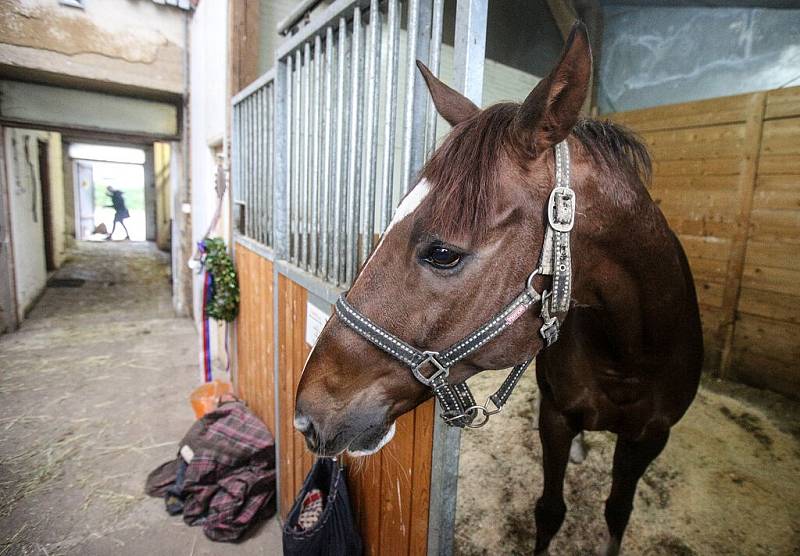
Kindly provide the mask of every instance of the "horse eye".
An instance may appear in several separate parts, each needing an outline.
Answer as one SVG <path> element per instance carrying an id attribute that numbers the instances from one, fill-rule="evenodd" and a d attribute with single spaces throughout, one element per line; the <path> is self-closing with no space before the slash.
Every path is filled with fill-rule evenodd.
<path id="1" fill-rule="evenodd" d="M 430 250 L 425 258 L 426 262 L 437 268 L 444 269 L 450 269 L 458 265 L 461 260 L 461 255 L 458 253 L 442 246 L 435 246 Z"/>

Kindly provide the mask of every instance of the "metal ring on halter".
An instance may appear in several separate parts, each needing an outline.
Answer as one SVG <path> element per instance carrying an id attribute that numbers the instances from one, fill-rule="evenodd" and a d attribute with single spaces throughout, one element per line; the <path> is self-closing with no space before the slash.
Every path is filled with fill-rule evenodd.
<path id="1" fill-rule="evenodd" d="M 535 276 L 541 273 L 543 267 L 539 266 L 530 274 L 526 281 L 526 288 L 529 290 L 533 290 L 532 282 Z"/>
<path id="2" fill-rule="evenodd" d="M 474 413 L 473 420 L 472 422 L 465 424 L 466 427 L 475 429 L 483 427 L 488 421 L 491 416 L 498 413 L 503 409 L 499 407 L 489 398 L 484 405 L 474 405 L 467 408 L 463 414 L 450 420 L 452 420 L 466 416 Z M 483 419 L 476 423 L 473 421 L 480 415 Z M 494 407 L 494 409 L 489 409 L 490 402 Z"/>

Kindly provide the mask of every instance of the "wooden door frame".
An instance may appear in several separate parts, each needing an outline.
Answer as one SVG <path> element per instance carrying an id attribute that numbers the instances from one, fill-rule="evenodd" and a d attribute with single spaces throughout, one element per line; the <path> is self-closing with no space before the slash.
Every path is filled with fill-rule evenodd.
<path id="1" fill-rule="evenodd" d="M 49 140 L 37 139 L 38 157 L 38 167 L 40 180 L 42 208 L 43 240 L 45 253 L 46 271 L 52 271 L 56 269 L 54 248 L 53 225 L 52 194 L 49 167 Z"/>

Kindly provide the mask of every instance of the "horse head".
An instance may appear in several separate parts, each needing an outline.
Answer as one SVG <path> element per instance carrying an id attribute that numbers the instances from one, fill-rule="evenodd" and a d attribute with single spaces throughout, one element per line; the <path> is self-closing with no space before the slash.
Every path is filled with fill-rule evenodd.
<path id="1" fill-rule="evenodd" d="M 439 114 L 454 127 L 420 173 L 420 179 L 402 201 L 384 235 L 347 293 L 346 302 L 381 328 L 420 350 L 439 349 L 452 345 L 491 318 L 519 292 L 538 263 L 545 233 L 545 208 L 555 180 L 553 147 L 567 138 L 579 117 L 591 77 L 591 55 L 585 27 L 576 23 L 553 71 L 535 87 L 522 104 L 501 103 L 482 110 L 432 75 L 424 65 L 418 63 Z M 432 392 L 399 360 L 362 338 L 336 314 L 328 321 L 307 361 L 297 390 L 295 427 L 305 435 L 309 448 L 318 455 L 333 456 L 346 451 L 359 456 L 377 451 L 393 437 L 395 419 L 432 396 Z M 497 337 L 449 368 L 451 382 L 458 383 L 482 370 L 505 368 L 530 359 L 544 346 L 539 332 L 542 322 L 538 311 L 524 311 Z M 542 287 L 543 277 L 534 279 Z M 422 370 L 428 377 L 433 369 Z"/>

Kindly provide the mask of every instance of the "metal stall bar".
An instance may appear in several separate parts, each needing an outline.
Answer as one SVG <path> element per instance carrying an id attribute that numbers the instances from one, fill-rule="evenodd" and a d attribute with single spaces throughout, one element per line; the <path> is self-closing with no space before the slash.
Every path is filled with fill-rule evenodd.
<path id="1" fill-rule="evenodd" d="M 268 216 L 266 210 L 268 195 L 268 175 L 270 163 L 268 157 L 268 135 L 267 131 L 268 125 L 267 115 L 268 109 L 268 90 L 266 87 L 261 90 L 261 108 L 262 118 L 260 122 L 262 141 L 261 182 L 260 184 L 261 196 L 260 200 L 261 228 L 259 238 L 259 242 L 267 244 L 267 230 L 268 226 L 271 221 Z"/>
<path id="2" fill-rule="evenodd" d="M 245 210 L 244 234 L 249 237 L 250 222 L 252 219 L 251 209 L 252 210 L 250 197 L 249 184 L 249 149 L 250 125 L 247 108 L 247 103 L 243 101 L 240 107 L 242 118 L 242 124 L 243 138 L 241 146 L 243 174 L 242 180 L 243 198 Z"/>
<path id="3" fill-rule="evenodd" d="M 274 85 L 269 83 L 267 91 L 267 157 L 269 164 L 267 175 L 267 194 L 266 213 L 270 223 L 267 227 L 267 245 L 274 245 L 273 240 L 273 230 L 272 228 L 273 220 L 272 216 L 273 212 L 274 186 L 274 140 L 273 136 L 274 132 Z"/>
<path id="4" fill-rule="evenodd" d="M 431 37 L 429 63 L 429 68 L 434 75 L 439 75 L 440 67 L 440 60 L 442 36 L 444 4 L 444 0 L 433 0 Z M 436 144 L 437 113 L 432 103 L 429 103 L 427 114 L 427 119 L 425 128 L 426 132 L 426 158 L 430 157 L 435 148 Z"/>
<path id="5" fill-rule="evenodd" d="M 310 263 L 309 271 L 313 274 L 318 273 L 319 218 L 320 185 L 322 176 L 320 169 L 320 144 L 322 140 L 321 109 L 322 97 L 321 93 L 322 43 L 320 35 L 315 35 L 314 40 L 314 58 L 313 65 L 314 69 L 313 80 L 313 121 L 311 126 L 314 131 L 314 137 L 312 147 L 311 180 L 311 191 L 310 240 L 310 251 L 309 255 Z"/>
<path id="6" fill-rule="evenodd" d="M 271 115 L 273 101 L 275 72 L 271 69 L 232 98 L 232 170 L 231 177 L 234 202 L 243 208 L 244 227 L 237 227 L 237 233 L 263 245 L 272 246 L 272 234 L 273 216 L 270 211 L 272 202 L 272 185 L 271 181 L 274 159 L 270 146 L 272 142 L 271 128 L 272 124 Z"/>
<path id="7" fill-rule="evenodd" d="M 460 429 L 447 426 L 441 416 L 441 407 L 437 401 L 434 423 L 433 440 L 434 451 L 432 459 L 431 484 L 436 484 L 439 488 L 431 490 L 429 520 L 428 555 L 453 554 L 453 534 L 455 521 L 460 442 Z M 453 88 L 461 92 L 480 107 L 482 96 L 488 4 L 488 0 L 457 0 L 454 54 L 454 81 Z"/>
<path id="8" fill-rule="evenodd" d="M 232 125 L 231 134 L 232 139 L 231 146 L 231 174 L 232 210 L 235 217 L 238 213 L 238 206 L 241 206 L 242 201 L 241 188 L 241 164 L 239 156 L 239 151 L 241 143 L 240 130 L 240 112 L 232 103 L 231 118 Z M 240 222 L 235 219 L 234 224 L 235 231 L 239 231 Z"/>
<path id="9" fill-rule="evenodd" d="M 254 200 L 255 180 L 253 170 L 255 163 L 255 134 L 256 136 L 254 108 L 251 95 L 244 102 L 248 130 L 247 143 L 247 185 L 248 209 L 250 212 L 250 217 L 248 221 L 247 233 L 248 237 L 254 237 L 254 232 L 257 218 Z"/>
<path id="10" fill-rule="evenodd" d="M 351 65 L 349 151 L 347 197 L 347 210 L 346 217 L 347 227 L 345 273 L 344 283 L 350 285 L 357 269 L 358 257 L 358 239 L 360 207 L 362 132 L 361 114 L 363 110 L 363 101 L 361 87 L 361 80 L 364 62 L 363 47 L 362 18 L 361 9 L 356 5 L 354 12 L 353 21 Z"/>
<path id="11" fill-rule="evenodd" d="M 286 77 L 285 80 L 285 97 L 284 101 L 286 109 L 285 114 L 286 120 L 285 135 L 284 139 L 286 143 L 285 155 L 286 189 L 284 193 L 286 195 L 285 204 L 287 217 L 286 258 L 291 260 L 292 254 L 292 240 L 295 226 L 292 211 L 292 200 L 294 187 L 293 182 L 293 169 L 291 163 L 294 151 L 293 144 L 291 137 L 293 130 L 292 120 L 293 116 L 293 57 L 288 57 L 284 65 Z M 280 159 L 280 155 L 276 158 Z"/>
<path id="12" fill-rule="evenodd" d="M 302 216 L 300 210 L 302 190 L 301 160 L 302 104 L 303 95 L 302 84 L 302 69 L 301 52 L 299 48 L 294 54 L 294 64 L 293 83 L 295 94 L 293 105 L 292 129 L 291 134 L 293 146 L 292 168 L 293 184 L 291 203 L 293 216 L 292 261 L 295 265 L 300 266 L 300 234 Z"/>
<path id="13" fill-rule="evenodd" d="M 389 50 L 387 54 L 387 69 L 385 85 L 388 96 L 385 109 L 384 132 L 384 147 L 382 165 L 382 175 L 381 192 L 382 198 L 380 222 L 380 229 L 385 230 L 389 223 L 393 208 L 394 156 L 395 128 L 397 105 L 397 80 L 399 49 L 399 37 L 400 23 L 399 0 L 388 0 L 388 11 L 387 18 Z"/>
<path id="14" fill-rule="evenodd" d="M 253 215 L 251 233 L 250 237 L 257 240 L 259 222 L 258 205 L 257 197 L 258 193 L 258 180 L 259 146 L 260 140 L 257 126 L 258 118 L 257 91 L 246 100 L 248 107 L 251 130 L 250 143 L 250 165 L 249 169 L 250 189 L 250 197 Z"/>
<path id="15" fill-rule="evenodd" d="M 381 26 L 381 14 L 378 0 L 371 0 L 369 14 L 368 63 L 367 86 L 367 108 L 365 126 L 365 140 L 367 149 L 363 183 L 364 215 L 364 223 L 361 231 L 363 235 L 362 239 L 360 260 L 361 264 L 365 263 L 372 249 L 375 223 L 375 207 L 377 167 L 377 150 L 380 94 Z"/>
<path id="16" fill-rule="evenodd" d="M 407 72 L 404 129 L 404 141 L 403 164 L 401 176 L 403 191 L 406 192 L 413 186 L 412 181 L 416 173 L 421 169 L 425 154 L 425 127 L 427 107 L 429 103 L 429 94 L 423 81 L 419 75 L 414 61 L 418 58 L 427 59 L 429 49 L 432 18 L 431 2 L 420 2 L 420 0 L 410 0 L 408 10 L 407 45 Z"/>
<path id="17" fill-rule="evenodd" d="M 256 204 L 258 217 L 256 231 L 256 240 L 264 244 L 264 176 L 265 172 L 264 163 L 266 146 L 263 144 L 267 139 L 264 129 L 264 89 L 259 89 L 253 99 L 256 105 L 256 125 L 258 129 L 258 155 L 256 158 Z"/>
<path id="18" fill-rule="evenodd" d="M 322 191 L 321 200 L 321 237 L 320 276 L 326 279 L 329 275 L 329 248 L 330 226 L 331 186 L 333 179 L 332 170 L 332 134 L 333 102 L 333 28 L 327 25 L 325 35 L 325 61 L 324 76 L 325 86 L 323 137 L 323 154 L 320 181 Z"/>
<path id="19" fill-rule="evenodd" d="M 347 56 L 346 51 L 347 36 L 346 21 L 343 15 L 339 20 L 337 51 L 338 58 L 337 67 L 337 95 L 335 135 L 336 136 L 334 166 L 335 164 L 333 211 L 333 251 L 332 256 L 333 262 L 331 272 L 328 277 L 328 281 L 337 285 L 341 284 L 341 248 L 342 238 L 341 229 L 344 216 L 346 190 L 343 183 L 345 176 L 346 166 L 344 138 L 345 118 L 345 76 Z"/>
<path id="20" fill-rule="evenodd" d="M 310 126 L 310 69 L 311 49 L 310 42 L 305 42 L 302 55 L 303 63 L 301 76 L 302 82 L 302 144 L 300 168 L 301 183 L 300 190 L 300 200 L 299 212 L 301 220 L 300 233 L 300 248 L 299 265 L 307 271 L 309 267 L 308 252 L 309 230 L 309 203 L 310 175 L 309 171 L 310 161 L 310 144 L 309 140 Z"/>
<path id="21" fill-rule="evenodd" d="M 291 144 L 289 137 L 291 127 L 292 81 L 291 83 L 292 61 L 290 57 L 285 60 L 276 64 L 275 97 L 275 128 L 274 139 L 276 147 L 275 166 L 275 207 L 274 211 L 275 249 L 276 259 L 289 259 L 290 226 L 289 197 L 290 193 L 291 171 L 289 162 L 291 155 Z"/>

